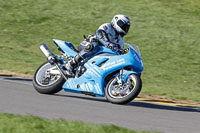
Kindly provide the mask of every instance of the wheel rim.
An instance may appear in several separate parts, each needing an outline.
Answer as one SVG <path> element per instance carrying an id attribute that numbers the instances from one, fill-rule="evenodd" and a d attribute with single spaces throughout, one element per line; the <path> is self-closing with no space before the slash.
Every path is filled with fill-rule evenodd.
<path id="1" fill-rule="evenodd" d="M 123 84 L 120 88 L 120 86 L 117 82 L 117 78 L 113 79 L 109 85 L 108 88 L 108 93 L 111 97 L 116 99 L 121 98 L 123 98 L 127 96 L 135 90 L 136 84 L 136 80 L 134 76 L 132 75 L 131 75 L 126 79 L 128 80 L 124 83 Z"/>
<path id="2" fill-rule="evenodd" d="M 39 84 L 41 86 L 49 86 L 53 84 L 58 81 L 61 77 L 61 75 L 59 74 L 53 75 L 49 73 L 49 76 L 47 70 L 51 68 L 55 67 L 55 66 L 48 63 L 44 65 L 39 69 L 39 70 L 36 75 L 36 80 L 37 84 Z"/>

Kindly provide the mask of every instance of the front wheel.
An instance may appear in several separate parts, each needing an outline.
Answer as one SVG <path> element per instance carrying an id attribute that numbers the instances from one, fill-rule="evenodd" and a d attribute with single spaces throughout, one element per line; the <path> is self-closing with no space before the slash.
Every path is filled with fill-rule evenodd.
<path id="1" fill-rule="evenodd" d="M 63 83 L 64 85 L 65 80 L 62 76 L 58 70 L 55 65 L 51 65 L 50 63 L 46 62 L 40 66 L 36 71 L 34 75 L 33 81 L 33 85 L 36 90 L 37 91 L 42 94 L 53 94 L 59 92 L 62 88 Z"/>
<path id="2" fill-rule="evenodd" d="M 136 97 L 137 97 L 141 90 L 142 86 L 142 82 L 139 76 L 135 74 L 130 74 L 127 79 L 126 82 L 121 83 L 119 82 L 119 78 L 115 77 L 110 80 L 106 87 L 105 93 L 107 100 L 111 102 L 111 103 L 120 104 L 125 104 L 131 101 Z"/>

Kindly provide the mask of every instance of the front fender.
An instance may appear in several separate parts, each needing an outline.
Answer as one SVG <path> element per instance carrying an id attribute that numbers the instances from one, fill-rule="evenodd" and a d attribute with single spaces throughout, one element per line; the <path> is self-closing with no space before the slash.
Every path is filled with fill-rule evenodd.
<path id="1" fill-rule="evenodd" d="M 123 70 L 122 77 L 122 79 L 125 83 L 127 79 L 130 74 L 135 74 L 141 76 L 141 73 L 138 73 L 134 71 L 128 70 Z"/>

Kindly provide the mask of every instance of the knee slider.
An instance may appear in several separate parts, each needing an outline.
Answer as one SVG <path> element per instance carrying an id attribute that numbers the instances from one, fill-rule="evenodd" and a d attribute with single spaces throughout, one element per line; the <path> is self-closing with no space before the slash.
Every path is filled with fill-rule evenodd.
<path id="1" fill-rule="evenodd" d="M 87 45 L 84 50 L 86 52 L 92 51 L 94 47 L 93 46 L 91 43 Z"/>

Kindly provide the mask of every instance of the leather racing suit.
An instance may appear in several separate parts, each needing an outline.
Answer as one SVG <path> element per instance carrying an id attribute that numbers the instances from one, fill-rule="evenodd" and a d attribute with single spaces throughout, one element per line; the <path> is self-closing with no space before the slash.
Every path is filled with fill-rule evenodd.
<path id="1" fill-rule="evenodd" d="M 65 66 L 67 70 L 72 71 L 73 71 L 74 67 L 80 62 L 85 59 L 90 57 L 95 54 L 99 50 L 99 46 L 104 46 L 110 48 L 114 51 L 118 51 L 118 49 L 123 49 L 123 43 L 124 45 L 123 37 L 116 32 L 111 23 L 104 23 L 106 24 L 102 24 L 98 29 L 95 34 L 91 35 L 88 36 L 84 41 L 80 43 L 78 47 L 79 53 L 71 60 Z"/>
<path id="2" fill-rule="evenodd" d="M 111 23 L 106 23 L 102 25 L 98 28 L 98 29 L 95 34 L 88 36 L 84 41 L 79 44 L 78 49 L 80 51 L 76 57 L 75 55 L 75 60 L 77 63 L 86 58 L 89 57 L 94 54 L 99 50 L 98 46 L 101 45 L 105 46 L 106 47 L 110 48 L 114 51 L 118 51 L 118 49 L 123 49 L 123 43 L 124 45 L 123 37 L 117 33 L 113 27 L 112 27 Z M 97 44 L 92 42 L 98 42 Z"/>

